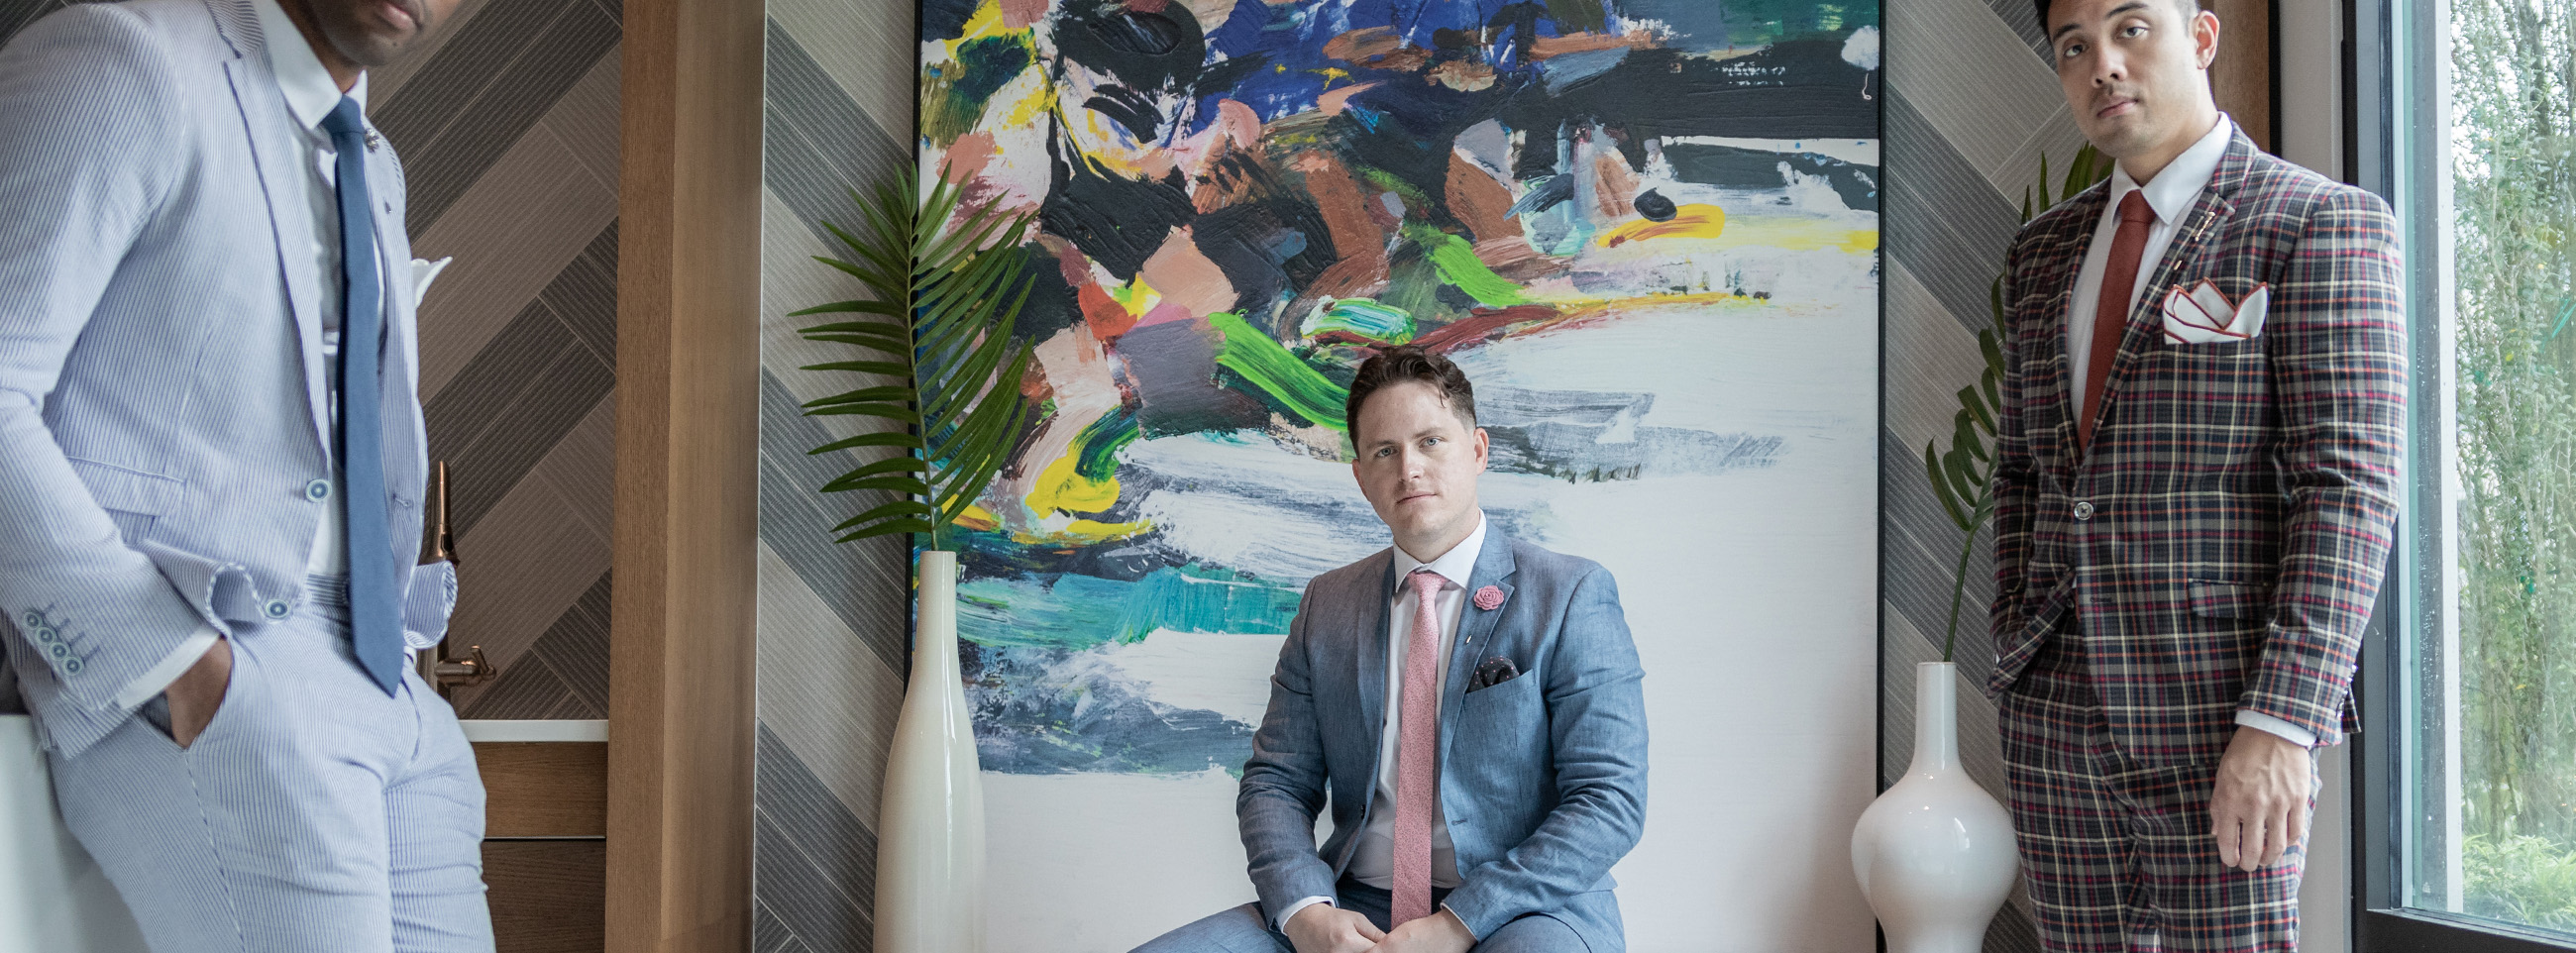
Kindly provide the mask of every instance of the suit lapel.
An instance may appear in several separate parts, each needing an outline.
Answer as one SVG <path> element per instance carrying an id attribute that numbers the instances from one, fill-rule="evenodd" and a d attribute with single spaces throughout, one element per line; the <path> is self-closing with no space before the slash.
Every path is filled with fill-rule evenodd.
<path id="1" fill-rule="evenodd" d="M 2074 423 L 2080 412 L 2081 395 L 2075 386 L 2075 369 L 2069 366 L 2069 318 L 2072 298 L 2081 269 L 2107 200 L 2108 184 L 2104 182 L 2078 194 L 2054 239 L 2056 258 L 2067 265 L 2041 270 L 2052 282 L 2045 313 L 2055 333 L 2048 335 L 2040 364 L 2054 389 L 2057 414 L 2050 431 L 2058 462 L 2078 459 Z"/>
<path id="2" fill-rule="evenodd" d="M 281 275 L 293 316 L 304 366 L 309 415 L 325 461 L 334 455 L 328 418 L 328 399 L 317 292 L 338 282 L 323 282 L 313 256 L 306 251 L 316 239 L 304 197 L 309 171 L 301 168 L 296 147 L 289 138 L 294 125 L 266 63 L 264 49 L 255 47 L 224 65 L 243 120 L 269 210 Z"/>
<path id="3" fill-rule="evenodd" d="M 2102 435 L 2118 396 L 2143 355 L 2158 346 L 2162 336 L 2161 304 L 2166 291 L 2180 280 L 2182 270 L 2195 258 L 2211 233 L 2235 211 L 2230 197 L 2252 158 L 2253 144 L 2240 132 L 2235 133 L 2211 180 L 2181 223 L 2126 318 L 2121 346 L 2104 384 L 2104 393 L 2093 422 L 2096 436 Z"/>
<path id="4" fill-rule="evenodd" d="M 1355 677 L 1363 721 L 1372 753 L 1372 778 L 1385 752 L 1381 749 L 1386 713 L 1389 618 L 1394 586 L 1392 548 L 1373 555 L 1376 571 L 1360 573 L 1360 578 L 1377 581 L 1357 615 L 1361 627 L 1355 645 Z"/>
<path id="5" fill-rule="evenodd" d="M 1473 595 L 1488 585 L 1497 588 L 1504 596 L 1503 606 L 1508 606 L 1513 587 L 1509 578 L 1516 572 L 1508 538 L 1489 524 L 1475 567 L 1466 585 L 1465 599 L 1443 686 L 1439 720 L 1439 764 L 1446 765 L 1465 686 L 1476 668 L 1476 659 L 1489 648 L 1503 608 L 1483 609 L 1476 606 Z"/>

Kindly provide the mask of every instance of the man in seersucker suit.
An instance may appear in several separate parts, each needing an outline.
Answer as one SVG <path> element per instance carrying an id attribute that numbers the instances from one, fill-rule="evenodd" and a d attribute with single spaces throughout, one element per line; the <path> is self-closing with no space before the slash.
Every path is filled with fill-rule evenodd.
<path id="1" fill-rule="evenodd" d="M 459 723 L 411 667 L 408 650 L 436 643 L 454 599 L 450 566 L 418 566 L 426 462 L 401 164 L 365 117 L 365 75 L 426 35 L 460 0 L 139 0 L 70 6 L 33 23 L 0 50 L 0 353 L 0 640 L 46 743 L 63 820 L 131 907 L 154 953 L 371 953 L 492 950 L 479 861 L 484 793 Z"/>
<path id="2" fill-rule="evenodd" d="M 2384 202 L 2261 152 L 2214 106 L 2207 71 L 2218 49 L 2220 21 L 2187 0 L 2036 0 L 2055 68 L 2079 128 L 2117 166 L 2112 178 L 2033 219 L 2011 245 L 2003 291 L 2013 338 L 1998 430 L 1995 673 L 2012 807 L 2043 947 L 2050 950 L 2296 950 L 2297 894 L 2315 785 L 2313 749 L 2341 741 L 2349 723 L 2349 682 L 2389 549 L 2400 467 L 2406 355 L 2395 230 Z"/>
<path id="3" fill-rule="evenodd" d="M 1609 870 L 1640 838 L 1645 810 L 1647 742 L 1640 669 L 1612 576 L 1596 562 L 1551 552 L 1494 531 L 1477 504 L 1477 479 L 1488 463 L 1488 434 L 1476 425 L 1471 384 L 1447 358 L 1404 345 L 1371 357 L 1357 370 L 1345 409 L 1359 488 L 1394 536 L 1395 546 L 1310 581 L 1272 677 L 1271 699 L 1240 783 L 1238 817 L 1257 901 L 1189 924 L 1141 947 L 1137 953 L 1358 953 L 1549 953 L 1624 950 L 1623 929 Z M 1319 850 L 1313 830 L 1329 796 L 1334 830 Z"/>

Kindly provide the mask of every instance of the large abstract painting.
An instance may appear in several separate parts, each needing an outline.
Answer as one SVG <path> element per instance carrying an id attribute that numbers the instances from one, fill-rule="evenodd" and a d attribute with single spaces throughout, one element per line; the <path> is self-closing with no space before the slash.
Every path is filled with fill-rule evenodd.
<path id="1" fill-rule="evenodd" d="M 920 157 L 983 203 L 1034 215 L 1032 292 L 1015 332 L 1033 345 L 1043 414 L 1018 443 L 1013 467 L 970 513 L 960 631 L 992 817 L 995 949 L 1121 950 L 1167 927 L 1250 897 L 1232 824 L 1233 787 L 1267 696 L 1267 677 L 1307 579 L 1389 544 L 1350 476 L 1342 408 L 1350 372 L 1376 348 L 1409 342 L 1446 353 L 1471 375 L 1494 452 L 1482 499 L 1495 529 L 1605 563 L 1618 575 L 1648 673 L 1654 783 L 1648 838 L 1619 870 L 1635 949 L 1855 949 L 1870 941 L 1839 845 L 1872 789 L 1880 47 L 1876 0 L 925 0 L 921 17 Z"/>

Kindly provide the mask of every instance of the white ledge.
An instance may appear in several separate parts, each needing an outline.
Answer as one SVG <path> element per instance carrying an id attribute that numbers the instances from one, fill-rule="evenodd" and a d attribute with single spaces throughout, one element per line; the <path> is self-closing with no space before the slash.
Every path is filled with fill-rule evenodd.
<path id="1" fill-rule="evenodd" d="M 470 742 L 485 743 L 555 742 L 602 743 L 607 742 L 607 722 L 603 720 L 460 720 L 464 733 Z"/>

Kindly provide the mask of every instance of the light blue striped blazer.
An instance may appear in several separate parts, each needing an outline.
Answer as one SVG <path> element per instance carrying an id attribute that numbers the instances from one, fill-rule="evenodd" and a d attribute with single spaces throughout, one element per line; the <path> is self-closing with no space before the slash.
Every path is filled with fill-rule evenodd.
<path id="1" fill-rule="evenodd" d="M 318 294 L 339 294 L 340 278 L 315 274 L 312 227 L 294 136 L 299 134 L 266 58 L 258 19 L 249 0 L 138 0 L 70 6 L 31 25 L 0 50 L 0 556 L 0 639 L 50 745 L 73 756 L 131 717 L 113 698 L 205 624 L 245 638 L 306 602 L 305 571 L 319 521 L 336 500 Z M 406 566 L 416 559 L 426 467 L 402 168 L 388 143 L 367 157 L 389 325 L 383 410 L 392 542 Z M 453 570 L 441 563 L 413 574 L 405 625 L 431 639 L 443 632 L 453 592 Z"/>

